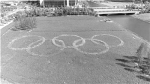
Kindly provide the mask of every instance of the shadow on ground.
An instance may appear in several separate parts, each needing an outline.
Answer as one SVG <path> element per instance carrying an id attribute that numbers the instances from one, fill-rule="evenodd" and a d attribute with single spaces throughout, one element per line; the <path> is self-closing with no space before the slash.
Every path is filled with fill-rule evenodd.
<path id="1" fill-rule="evenodd" d="M 133 73 L 137 73 L 138 75 L 136 77 L 142 80 L 150 82 L 150 74 L 149 73 L 145 73 L 145 68 L 146 68 L 150 65 L 143 65 L 140 67 L 139 67 L 135 64 L 138 63 L 138 58 L 135 56 L 123 56 L 123 58 L 121 59 L 117 59 L 115 60 L 119 62 L 117 63 L 116 64 L 123 67 L 124 69 L 125 70 Z M 147 64 L 147 60 L 149 59 L 145 58 L 144 57 L 143 64 Z"/>
<path id="2" fill-rule="evenodd" d="M 150 83 L 150 78 L 145 76 L 139 75 L 136 76 L 136 77 L 145 81 L 149 81 Z"/>

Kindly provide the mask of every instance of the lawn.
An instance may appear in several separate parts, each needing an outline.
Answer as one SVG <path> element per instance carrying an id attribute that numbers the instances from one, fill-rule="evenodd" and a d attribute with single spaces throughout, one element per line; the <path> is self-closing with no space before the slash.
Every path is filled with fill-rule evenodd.
<path id="1" fill-rule="evenodd" d="M 147 84 L 150 82 L 150 78 L 142 75 L 132 68 L 136 65 L 130 61 L 135 58 L 136 58 L 135 54 L 137 49 L 141 44 L 140 40 L 135 37 L 130 33 L 124 29 L 117 25 L 112 22 L 104 22 L 100 20 L 104 19 L 100 17 L 88 16 L 63 16 L 61 17 L 37 17 L 37 28 L 35 28 L 31 31 L 20 30 L 16 31 L 10 30 L 6 33 L 1 36 L 1 58 L 2 68 L 1 75 L 2 73 L 2 78 L 12 83 L 29 84 L 133 84 L 137 83 L 142 84 Z"/>

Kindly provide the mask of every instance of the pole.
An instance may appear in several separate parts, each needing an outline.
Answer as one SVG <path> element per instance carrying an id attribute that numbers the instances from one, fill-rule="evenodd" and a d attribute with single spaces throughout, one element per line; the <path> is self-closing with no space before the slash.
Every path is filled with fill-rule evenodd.
<path id="1" fill-rule="evenodd" d="M 67 0 L 67 5 L 69 8 L 69 0 Z"/>

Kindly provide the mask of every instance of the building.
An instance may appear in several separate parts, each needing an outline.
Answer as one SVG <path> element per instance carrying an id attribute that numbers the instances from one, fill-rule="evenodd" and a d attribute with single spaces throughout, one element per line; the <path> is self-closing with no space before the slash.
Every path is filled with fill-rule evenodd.
<path id="1" fill-rule="evenodd" d="M 40 5 L 43 5 L 47 7 L 57 7 L 68 6 L 72 6 L 76 5 L 76 3 L 80 0 L 42 0 L 42 4 Z"/>
<path id="2" fill-rule="evenodd" d="M 68 6 L 72 6 L 76 5 L 77 2 L 82 0 L 17 0 L 20 1 L 27 3 L 34 4 L 35 4 L 46 7 L 57 7 Z"/>

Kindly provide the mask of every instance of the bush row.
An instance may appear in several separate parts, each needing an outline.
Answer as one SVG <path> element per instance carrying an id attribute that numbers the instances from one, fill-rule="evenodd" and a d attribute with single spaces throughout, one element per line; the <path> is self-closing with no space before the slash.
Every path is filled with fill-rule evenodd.
<path id="1" fill-rule="evenodd" d="M 1 23 L 4 24 L 12 20 L 14 20 L 15 26 L 13 29 L 14 30 L 29 30 L 35 28 L 36 28 L 36 19 L 35 17 L 47 16 L 48 17 L 60 16 L 71 15 L 94 15 L 94 13 L 92 9 L 86 8 L 73 8 L 67 7 L 51 8 L 46 8 L 34 7 L 28 10 L 29 9 L 27 9 L 23 11 L 20 11 L 14 14 L 10 15 L 6 17 L 4 17 L 1 19 Z"/>
<path id="2" fill-rule="evenodd" d="M 84 8 L 73 8 L 65 7 L 61 7 L 59 8 L 32 8 L 31 10 L 27 11 L 25 11 L 26 15 L 29 16 L 57 16 L 72 15 L 93 15 L 94 13 L 92 9 Z"/>

